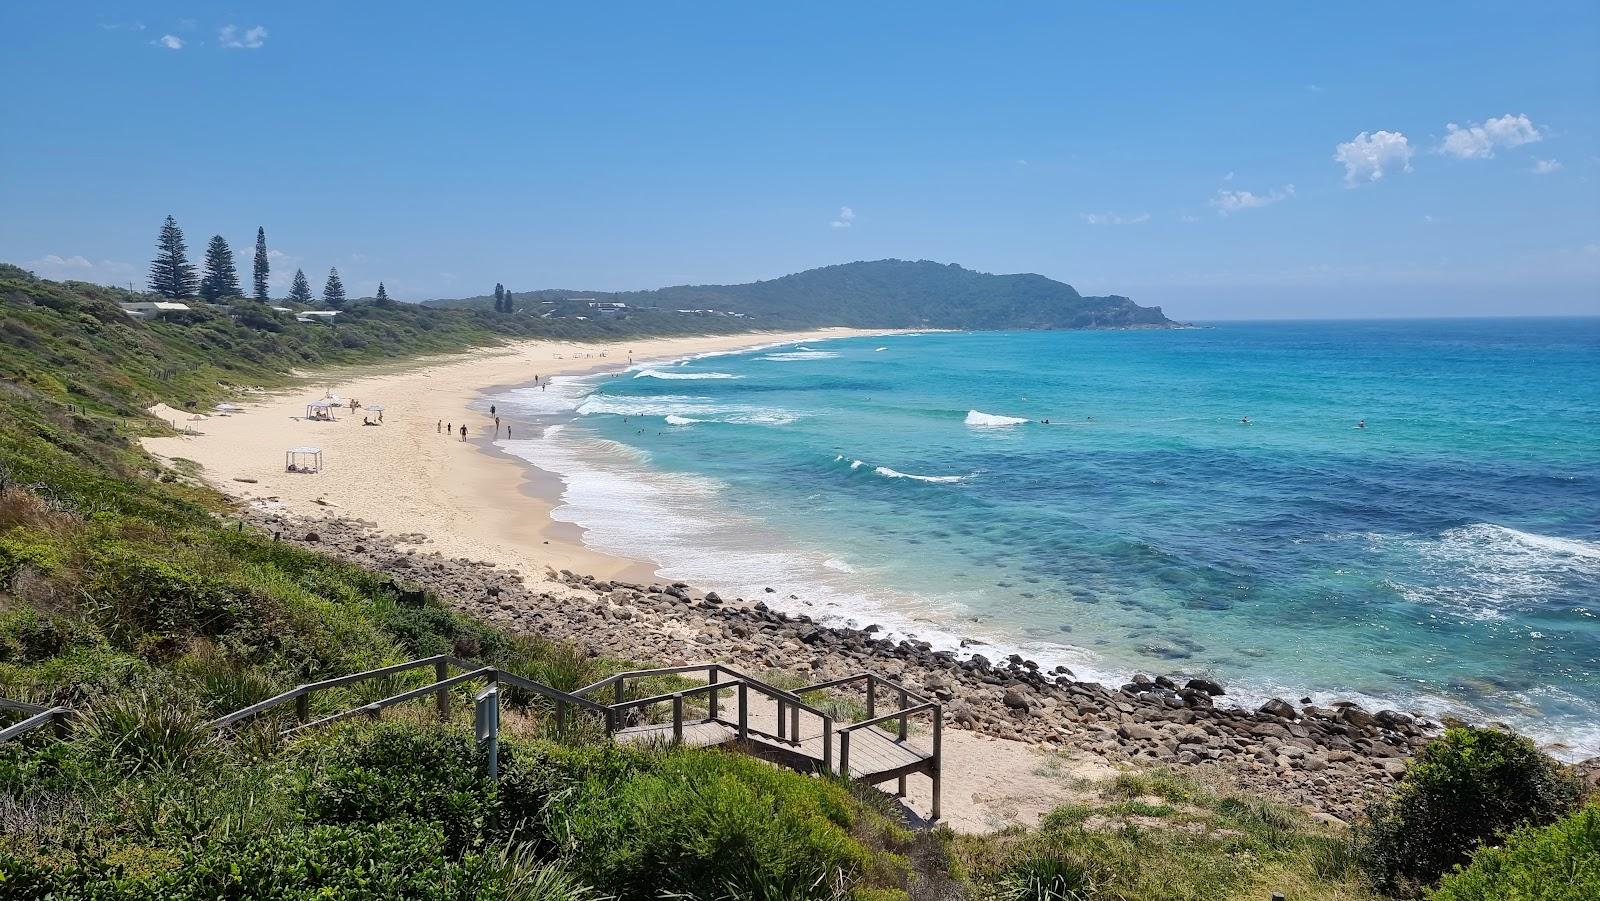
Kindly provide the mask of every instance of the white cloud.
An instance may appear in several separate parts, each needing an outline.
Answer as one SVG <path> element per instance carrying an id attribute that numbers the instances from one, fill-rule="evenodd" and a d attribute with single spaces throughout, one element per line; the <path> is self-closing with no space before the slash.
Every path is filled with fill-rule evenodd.
<path id="1" fill-rule="evenodd" d="M 1226 216 L 1239 211 L 1269 206 L 1294 196 L 1295 188 L 1293 183 L 1264 194 L 1256 194 L 1247 190 L 1236 190 L 1220 189 L 1211 203 L 1218 211 L 1219 215 Z"/>
<path id="2" fill-rule="evenodd" d="M 152 43 L 171 50 L 181 50 L 185 42 L 180 38 L 171 34 L 167 34 Z"/>
<path id="3" fill-rule="evenodd" d="M 228 24 L 220 29 L 218 38 L 222 47 L 240 49 L 256 49 L 262 47 L 269 33 L 265 27 L 258 25 L 241 30 L 239 26 Z"/>
<path id="4" fill-rule="evenodd" d="M 1562 164 L 1558 161 L 1553 159 L 1545 160 L 1541 159 L 1536 161 L 1531 170 L 1534 174 L 1544 175 L 1553 174 L 1559 171 L 1563 168 Z"/>
<path id="5" fill-rule="evenodd" d="M 1406 172 L 1411 171 L 1410 161 L 1414 151 L 1404 133 L 1384 131 L 1369 133 L 1364 131 L 1348 142 L 1338 144 L 1333 159 L 1346 167 L 1345 182 L 1348 187 L 1380 181 L 1388 171 L 1396 168 Z"/>
<path id="6" fill-rule="evenodd" d="M 1199 217 L 1189 214 L 1183 214 L 1179 217 L 1181 222 L 1189 223 L 1199 222 Z"/>
<path id="7" fill-rule="evenodd" d="M 82 255 L 48 254 L 38 259 L 26 261 L 23 266 L 41 277 L 60 280 L 77 280 L 108 284 L 124 283 L 136 276 L 137 268 L 130 264 L 108 260 L 94 262 Z"/>
<path id="8" fill-rule="evenodd" d="M 1151 218 L 1149 213 L 1145 212 L 1129 215 L 1110 212 L 1104 213 L 1088 213 L 1082 214 L 1083 221 L 1091 225 L 1129 225 L 1142 223 L 1147 221 Z"/>
<path id="9" fill-rule="evenodd" d="M 1494 157 L 1496 148 L 1508 148 L 1541 141 L 1544 135 L 1525 114 L 1515 115 L 1507 114 L 1501 117 L 1487 120 L 1480 124 L 1470 124 L 1464 128 L 1452 123 L 1446 124 L 1447 134 L 1437 151 L 1463 159 L 1484 159 Z"/>
<path id="10" fill-rule="evenodd" d="M 837 229 L 851 228 L 856 217 L 854 210 L 848 206 L 841 206 L 840 210 L 836 218 L 830 222 L 830 227 Z"/>

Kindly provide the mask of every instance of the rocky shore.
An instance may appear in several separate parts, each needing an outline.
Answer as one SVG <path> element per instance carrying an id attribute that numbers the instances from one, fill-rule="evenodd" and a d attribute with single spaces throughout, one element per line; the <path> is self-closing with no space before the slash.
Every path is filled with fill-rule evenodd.
<path id="1" fill-rule="evenodd" d="M 467 614 L 510 629 L 578 643 L 596 654 L 667 665 L 717 658 L 759 673 L 770 668 L 810 674 L 818 681 L 871 669 L 944 701 L 948 727 L 1097 755 L 1109 761 L 1192 767 L 1313 811 L 1348 820 L 1399 777 L 1409 756 L 1441 727 L 1420 717 L 1393 710 L 1369 711 L 1350 701 L 1324 707 L 1274 698 L 1255 710 L 1233 704 L 1224 686 L 1206 678 L 1137 674 L 1120 687 L 1079 681 L 1062 666 L 1049 671 L 1014 654 L 1002 661 L 935 650 L 924 641 L 883 639 L 877 626 L 854 629 L 821 625 L 796 609 L 802 601 L 769 587 L 762 599 L 726 598 L 679 583 L 635 584 L 549 570 L 533 584 L 506 567 L 429 552 L 426 535 L 380 535 L 366 522 L 344 518 L 298 519 L 255 506 L 244 513 L 254 524 L 284 540 L 345 558 L 436 595 Z"/>

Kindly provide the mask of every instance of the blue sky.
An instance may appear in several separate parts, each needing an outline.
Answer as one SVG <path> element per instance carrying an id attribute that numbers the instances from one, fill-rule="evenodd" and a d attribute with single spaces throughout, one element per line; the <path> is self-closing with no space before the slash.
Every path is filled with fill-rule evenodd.
<path id="1" fill-rule="evenodd" d="M 822 264 L 889 257 L 934 259 L 992 272 L 1040 272 L 1092 293 L 1123 293 L 1182 318 L 1600 313 L 1600 4 L 747 4 L 59 3 L 1 7 L 0 257 L 49 276 L 141 283 L 161 218 L 175 214 L 196 256 L 210 234 L 222 233 L 245 261 L 258 224 L 268 229 L 280 292 L 298 265 L 317 283 L 336 265 L 355 293 L 370 293 L 380 278 L 401 299 L 481 294 L 493 285 L 617 289 L 768 278 Z"/>

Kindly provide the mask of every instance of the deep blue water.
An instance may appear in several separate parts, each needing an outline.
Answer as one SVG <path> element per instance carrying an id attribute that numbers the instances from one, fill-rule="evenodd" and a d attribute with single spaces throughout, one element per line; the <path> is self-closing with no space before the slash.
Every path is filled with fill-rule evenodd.
<path id="1" fill-rule="evenodd" d="M 1600 378 L 1600 318 L 1227 324 L 1179 331 L 931 334 L 843 340 L 655 365 L 498 397 L 516 415 L 554 429 L 506 448 L 567 478 L 565 518 L 587 526 L 592 544 L 659 562 L 667 574 L 752 598 L 770 585 L 795 608 L 949 643 L 968 637 L 986 655 L 1013 651 L 1119 682 L 1134 670 L 1213 675 L 1247 696 L 1352 697 L 1408 709 L 1464 709 L 1600 754 Z"/>

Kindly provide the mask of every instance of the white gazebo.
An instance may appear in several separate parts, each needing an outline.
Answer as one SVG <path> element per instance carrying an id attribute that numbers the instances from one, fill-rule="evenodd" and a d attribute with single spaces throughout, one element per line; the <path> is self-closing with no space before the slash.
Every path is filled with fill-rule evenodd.
<path id="1" fill-rule="evenodd" d="M 286 472 L 317 473 L 321 471 L 323 465 L 322 450 L 318 447 L 302 447 L 292 448 L 286 451 Z"/>
<path id="2" fill-rule="evenodd" d="M 318 400 L 307 404 L 305 418 L 310 419 L 333 420 L 332 408 L 337 405 L 326 400 Z"/>

